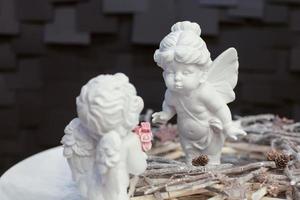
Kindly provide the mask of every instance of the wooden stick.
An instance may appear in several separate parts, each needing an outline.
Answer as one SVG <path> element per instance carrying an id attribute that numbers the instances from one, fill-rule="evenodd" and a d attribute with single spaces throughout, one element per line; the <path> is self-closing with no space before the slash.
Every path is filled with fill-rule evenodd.
<path id="1" fill-rule="evenodd" d="M 161 163 L 148 163 L 147 168 L 148 170 L 155 169 L 159 169 L 170 168 L 174 168 L 179 167 L 178 164 Z"/>
<path id="2" fill-rule="evenodd" d="M 167 169 L 154 169 L 146 171 L 143 175 L 145 176 L 164 175 L 170 174 L 189 173 L 202 173 L 210 171 L 222 170 L 228 168 L 232 166 L 231 164 L 223 164 L 219 165 L 205 167 L 200 166 L 202 167 L 187 166 L 189 165 L 183 166 L 175 167 Z"/>
<path id="3" fill-rule="evenodd" d="M 174 152 L 169 153 L 164 156 L 165 157 L 169 159 L 177 159 L 181 157 L 184 157 L 185 156 L 184 152 L 180 149 L 181 150 L 178 150 Z"/>
<path id="4" fill-rule="evenodd" d="M 148 153 L 150 155 L 156 155 L 160 154 L 165 153 L 179 149 L 181 149 L 181 145 L 178 143 L 171 142 L 167 144 L 166 144 L 163 146 L 159 148 L 155 148 L 151 149 Z"/>
<path id="5" fill-rule="evenodd" d="M 276 166 L 275 162 L 271 161 L 265 161 L 261 162 L 251 163 L 243 166 L 230 168 L 222 170 L 219 172 L 222 173 L 227 174 L 240 173 L 251 170 L 252 169 L 261 168 L 259 167 L 272 168 L 276 168 Z"/>
<path id="6" fill-rule="evenodd" d="M 241 143 L 232 143 L 229 142 L 225 143 L 225 146 L 231 147 L 236 149 L 248 152 L 258 152 L 263 153 L 267 152 L 271 150 L 271 147 L 269 146 L 263 145 L 259 145 L 247 143 L 239 142 Z"/>
<path id="7" fill-rule="evenodd" d="M 134 176 L 130 181 L 129 191 L 128 192 L 128 196 L 131 197 L 133 196 L 136 188 L 136 186 L 139 181 L 139 177 L 138 176 Z"/>
<path id="8" fill-rule="evenodd" d="M 181 197 L 188 196 L 196 194 L 199 194 L 208 193 L 209 191 L 205 189 L 198 189 L 192 188 L 194 189 L 189 189 L 177 191 L 169 192 L 162 192 L 161 195 L 163 199 L 167 199 Z M 145 195 L 143 196 L 133 197 L 129 199 L 133 200 L 156 200 L 154 196 L 155 195 Z"/>
<path id="9" fill-rule="evenodd" d="M 223 195 L 217 195 L 215 196 L 208 199 L 209 200 L 225 200 L 227 197 Z"/>
<path id="10" fill-rule="evenodd" d="M 235 167 L 226 169 L 222 169 L 218 171 L 216 170 L 213 172 L 216 173 L 229 174 L 240 173 L 253 169 L 261 167 L 266 167 L 275 168 L 276 166 L 274 162 L 272 161 L 268 161 L 264 162 L 253 163 L 243 166 L 239 167 Z M 166 184 L 162 184 L 155 186 L 150 189 L 147 190 L 147 194 L 149 194 L 171 185 L 179 184 L 185 182 L 189 182 L 196 181 L 200 179 L 203 179 L 214 176 L 213 175 L 213 173 L 206 173 L 196 176 L 186 177 L 173 180 Z M 166 171 L 170 174 L 177 173 L 173 170 L 170 170 L 173 172 L 171 173 L 167 170 L 163 169 L 158 172 L 159 171 L 155 171 L 155 173 L 150 172 L 148 175 L 151 174 L 149 175 L 164 173 L 165 175 Z M 188 172 L 184 168 L 180 171 L 183 172 L 183 171 Z M 137 190 L 140 191 L 140 189 Z"/>
<path id="11" fill-rule="evenodd" d="M 197 187 L 198 188 L 204 188 L 211 185 L 218 183 L 218 181 L 210 179 L 203 179 L 205 180 L 201 180 L 194 182 L 192 182 L 184 184 L 171 186 L 166 186 L 166 191 L 170 192 L 173 191 L 186 189 L 191 188 Z"/>
<path id="12" fill-rule="evenodd" d="M 262 188 L 258 190 L 251 195 L 252 200 L 259 200 L 263 198 L 267 193 L 267 187 L 262 187 Z"/>
<path id="13" fill-rule="evenodd" d="M 244 126 L 249 124 L 252 123 L 259 121 L 269 121 L 274 119 L 275 117 L 275 115 L 271 114 L 263 114 L 259 115 L 256 115 L 243 117 L 238 119 L 238 121 L 241 121 L 241 124 Z"/>
<path id="14" fill-rule="evenodd" d="M 263 167 L 261 168 L 260 168 L 251 172 L 250 171 L 247 175 L 239 177 L 240 178 L 235 178 L 236 180 L 234 181 L 237 181 L 242 184 L 246 183 L 247 182 L 260 174 L 263 173 L 267 172 L 268 170 L 268 169 Z"/>
<path id="15" fill-rule="evenodd" d="M 149 155 L 147 159 L 148 162 L 155 162 L 164 163 L 175 164 L 182 165 L 186 165 L 185 163 L 174 160 L 173 160 L 166 158 L 158 156 L 150 155 Z"/>

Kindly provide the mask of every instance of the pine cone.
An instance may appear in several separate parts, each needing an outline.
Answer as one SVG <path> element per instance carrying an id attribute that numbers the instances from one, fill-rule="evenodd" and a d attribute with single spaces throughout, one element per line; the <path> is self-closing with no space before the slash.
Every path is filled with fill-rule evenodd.
<path id="1" fill-rule="evenodd" d="M 290 156 L 282 153 L 280 154 L 276 157 L 275 162 L 277 167 L 282 169 L 285 168 L 290 160 Z"/>
<path id="2" fill-rule="evenodd" d="M 201 155 L 197 157 L 192 160 L 192 165 L 195 166 L 204 166 L 208 164 L 209 159 L 207 155 L 205 155 L 201 154 Z"/>
<path id="3" fill-rule="evenodd" d="M 287 155 L 280 151 L 272 150 L 269 152 L 268 152 L 266 156 L 269 161 L 273 161 L 275 162 L 277 167 L 283 169 L 281 168 L 285 168 L 290 160 L 291 160 L 292 157 L 289 155 Z"/>
<path id="4" fill-rule="evenodd" d="M 276 185 L 269 185 L 267 188 L 268 194 L 269 194 L 273 197 L 277 197 L 280 192 L 279 187 Z"/>
<path id="5" fill-rule="evenodd" d="M 267 160 L 271 161 L 275 161 L 275 160 L 278 156 L 279 153 L 275 150 L 270 150 L 272 151 L 267 152 L 266 156 L 267 158 Z"/>

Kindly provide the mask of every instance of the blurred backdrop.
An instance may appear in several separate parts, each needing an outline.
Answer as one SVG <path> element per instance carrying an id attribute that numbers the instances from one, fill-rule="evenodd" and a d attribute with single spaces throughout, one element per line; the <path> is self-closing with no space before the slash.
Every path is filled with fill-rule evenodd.
<path id="1" fill-rule="evenodd" d="M 300 0 L 0 0 L 0 164 L 0 174 L 17 162 L 30 155 L 51 147 L 59 145 L 65 125 L 75 116 L 75 97 L 79 94 L 81 86 L 91 78 L 100 74 L 122 72 L 128 75 L 145 102 L 145 108 L 160 110 L 165 88 L 161 74 L 162 70 L 153 62 L 153 54 L 160 41 L 170 30 L 171 25 L 178 21 L 188 20 L 199 23 L 202 29 L 202 36 L 207 43 L 213 59 L 226 49 L 232 46 L 238 49 L 240 64 L 239 82 L 236 90 L 237 100 L 229 105 L 235 115 L 244 115 L 262 113 L 272 113 L 300 120 Z"/>

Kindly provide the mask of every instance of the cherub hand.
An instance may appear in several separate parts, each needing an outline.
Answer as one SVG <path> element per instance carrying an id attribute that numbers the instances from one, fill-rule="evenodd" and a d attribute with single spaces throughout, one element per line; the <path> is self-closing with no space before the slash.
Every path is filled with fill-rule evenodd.
<path id="1" fill-rule="evenodd" d="M 231 125 L 229 126 L 224 129 L 225 134 L 231 138 L 235 140 L 239 139 L 236 137 L 239 135 L 240 135 L 244 136 L 248 134 L 243 130 L 242 129 L 237 127 L 233 125 Z"/>
<path id="2" fill-rule="evenodd" d="M 160 123 L 164 124 L 168 122 L 167 121 L 171 119 L 172 116 L 166 112 L 162 111 L 161 112 L 157 112 L 152 114 L 152 122 L 155 123 Z"/>

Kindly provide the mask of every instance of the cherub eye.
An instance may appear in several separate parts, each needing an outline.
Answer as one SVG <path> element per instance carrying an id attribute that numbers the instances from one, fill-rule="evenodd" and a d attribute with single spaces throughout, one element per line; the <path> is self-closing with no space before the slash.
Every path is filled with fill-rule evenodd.
<path id="1" fill-rule="evenodd" d="M 166 73 L 169 74 L 174 74 L 174 71 L 170 70 L 166 70 Z"/>
<path id="2" fill-rule="evenodd" d="M 182 72 L 184 73 L 182 74 L 187 75 L 192 74 L 192 72 L 187 70 L 186 70 Z"/>

